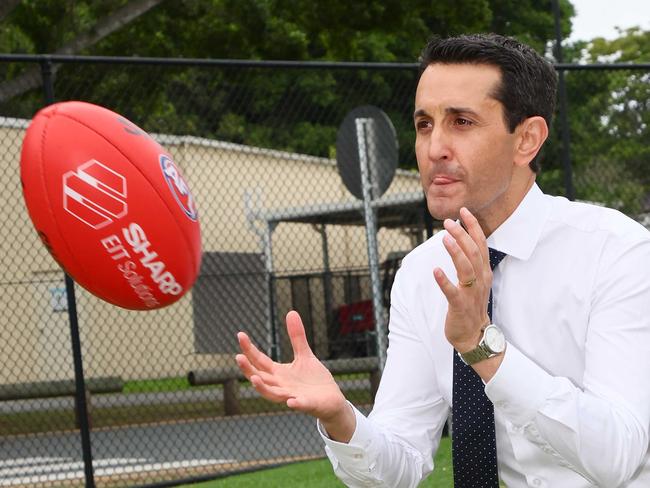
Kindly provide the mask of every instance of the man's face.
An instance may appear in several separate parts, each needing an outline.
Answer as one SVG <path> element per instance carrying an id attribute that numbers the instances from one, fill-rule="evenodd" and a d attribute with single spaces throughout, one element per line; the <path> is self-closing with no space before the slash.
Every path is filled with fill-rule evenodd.
<path id="1" fill-rule="evenodd" d="M 480 221 L 501 223 L 512 210 L 512 196 L 509 191 L 515 165 L 513 161 L 517 136 L 509 132 L 504 120 L 502 104 L 491 96 L 502 78 L 498 68 L 488 65 L 454 64 L 431 64 L 423 72 L 416 91 L 414 119 L 416 131 L 415 149 L 422 184 L 427 197 L 429 211 L 436 219 L 457 218 L 461 207 L 466 206 Z"/>

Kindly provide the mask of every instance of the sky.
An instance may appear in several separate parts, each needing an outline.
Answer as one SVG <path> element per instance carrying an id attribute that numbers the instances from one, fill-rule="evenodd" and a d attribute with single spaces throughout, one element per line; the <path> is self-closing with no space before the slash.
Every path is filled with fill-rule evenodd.
<path id="1" fill-rule="evenodd" d="M 650 30 L 650 0 L 571 0 L 576 10 L 576 15 L 573 19 L 572 35 L 568 38 L 572 41 L 579 40 L 589 40 L 595 37 L 603 37 L 610 39 L 618 37 L 615 27 L 618 26 L 624 28 L 639 26 L 645 30 Z"/>

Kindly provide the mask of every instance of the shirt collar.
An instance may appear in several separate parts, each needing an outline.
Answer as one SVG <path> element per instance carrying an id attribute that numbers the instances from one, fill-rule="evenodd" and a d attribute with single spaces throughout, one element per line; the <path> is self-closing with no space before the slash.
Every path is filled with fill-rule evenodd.
<path id="1" fill-rule="evenodd" d="M 515 210 L 487 239 L 488 246 L 503 252 L 518 259 L 527 260 L 532 254 L 540 237 L 549 213 L 550 207 L 543 193 L 535 182 L 524 198 Z"/>

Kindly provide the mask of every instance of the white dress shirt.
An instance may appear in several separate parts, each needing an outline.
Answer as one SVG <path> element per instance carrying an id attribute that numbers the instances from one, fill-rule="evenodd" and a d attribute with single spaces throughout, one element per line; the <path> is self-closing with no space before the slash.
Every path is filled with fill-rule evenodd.
<path id="1" fill-rule="evenodd" d="M 496 440 L 500 479 L 510 488 L 525 487 L 613 487 L 650 488 L 650 459 L 648 455 L 650 416 L 650 232 L 618 211 L 545 195 L 535 184 L 513 214 L 488 239 L 489 246 L 508 254 L 495 271 L 493 283 L 493 322 L 502 329 L 508 342 L 504 358 L 495 376 L 486 384 L 485 391 L 495 407 Z M 452 401 L 453 351 L 443 332 L 448 303 L 433 278 L 433 268 L 440 266 L 451 280 L 456 280 L 455 268 L 442 243 L 443 230 L 418 247 L 404 259 L 392 289 L 387 361 L 373 410 L 367 418 L 355 409 L 357 426 L 349 444 L 331 441 L 319 427 L 336 475 L 349 486 L 414 487 L 434 469 L 433 460 Z"/>

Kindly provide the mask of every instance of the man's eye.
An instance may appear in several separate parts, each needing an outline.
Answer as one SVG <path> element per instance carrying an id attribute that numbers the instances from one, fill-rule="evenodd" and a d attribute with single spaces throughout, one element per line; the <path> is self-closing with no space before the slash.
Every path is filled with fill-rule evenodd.
<path id="1" fill-rule="evenodd" d="M 460 117 L 455 119 L 454 124 L 458 126 L 469 126 L 473 125 L 473 122 L 470 120 Z"/>
<path id="2" fill-rule="evenodd" d="M 421 120 L 416 122 L 416 129 L 419 130 L 425 130 L 431 128 L 432 126 L 431 122 L 427 120 Z"/>

